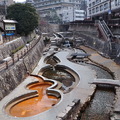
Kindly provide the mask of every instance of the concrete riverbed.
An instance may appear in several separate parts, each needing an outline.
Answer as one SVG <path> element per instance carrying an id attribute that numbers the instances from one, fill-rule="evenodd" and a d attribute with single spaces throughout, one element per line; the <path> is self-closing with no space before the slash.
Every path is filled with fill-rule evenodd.
<path id="1" fill-rule="evenodd" d="M 45 58 L 46 58 L 52 55 L 52 54 L 59 59 L 59 63 L 56 64 L 59 66 L 63 66 L 68 69 L 73 71 L 77 79 L 77 84 L 73 89 L 72 91 L 65 94 L 58 89 L 56 92 L 59 92 L 60 96 L 60 101 L 50 109 L 46 111 L 36 115 L 29 117 L 21 117 L 23 118 L 11 116 L 6 113 L 5 109 L 6 105 L 12 101 L 14 99 L 19 98 L 19 96 L 25 95 L 29 93 L 36 93 L 36 94 L 33 95 L 37 95 L 37 94 L 36 91 L 26 89 L 26 86 L 32 83 L 36 82 L 36 79 L 32 79 L 34 78 L 30 76 L 28 77 L 14 90 L 9 95 L 2 99 L 2 100 L 0 103 L 0 120 L 44 120 L 59 120 L 63 118 L 71 108 L 72 109 L 73 104 L 76 100 L 80 100 L 80 106 L 79 110 L 88 102 L 89 102 L 95 91 L 96 85 L 88 84 L 91 82 L 96 78 L 97 78 L 95 70 L 92 69 L 88 66 L 83 65 L 74 63 L 68 60 L 70 54 L 75 52 L 74 49 L 68 49 L 60 50 L 60 49 L 56 51 L 53 49 L 51 48 L 46 51 L 40 60 L 37 66 L 32 73 L 32 74 L 37 76 L 42 68 L 49 66 L 51 66 L 45 63 Z M 116 66 L 115 63 L 111 60 L 104 58 L 97 53 L 97 52 L 86 47 L 82 46 L 81 48 L 85 50 L 88 54 L 92 54 L 89 57 L 93 63 L 96 63 L 115 73 L 115 78 L 118 80 L 120 80 L 119 72 L 120 68 L 117 64 Z M 116 113 L 117 112 L 113 111 L 113 116 L 115 119 L 112 120 L 117 120 L 115 117 L 116 117 Z M 58 82 L 53 82 L 56 87 L 57 87 Z M 45 81 L 49 79 L 42 77 Z M 117 105 L 117 101 L 120 99 L 116 99 L 116 101 L 115 105 Z M 115 87 L 118 91 L 119 94 L 119 88 Z M 114 67 L 112 67 L 112 64 L 111 62 L 113 62 Z M 50 79 L 49 81 L 55 81 Z M 55 88 L 55 86 L 51 89 Z M 116 106 L 115 109 L 113 110 L 116 110 Z M 111 67 L 108 66 L 110 66 L 111 64 Z M 72 117 L 71 120 L 73 119 Z"/>

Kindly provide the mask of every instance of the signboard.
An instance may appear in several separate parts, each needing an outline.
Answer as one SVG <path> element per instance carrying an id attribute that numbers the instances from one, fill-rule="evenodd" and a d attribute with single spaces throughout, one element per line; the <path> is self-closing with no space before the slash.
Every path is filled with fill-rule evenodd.
<path id="1" fill-rule="evenodd" d="M 111 10 L 109 8 L 108 13 L 109 14 L 111 14 Z"/>
<path id="2" fill-rule="evenodd" d="M 16 30 L 16 28 L 15 24 L 5 24 L 5 30 Z"/>

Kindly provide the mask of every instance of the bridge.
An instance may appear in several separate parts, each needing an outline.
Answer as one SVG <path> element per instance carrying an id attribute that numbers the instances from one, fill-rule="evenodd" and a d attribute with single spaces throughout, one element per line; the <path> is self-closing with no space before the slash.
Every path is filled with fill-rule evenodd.
<path id="1" fill-rule="evenodd" d="M 90 84 L 94 84 L 99 85 L 99 84 L 104 85 L 109 85 L 116 86 L 120 87 L 120 80 L 106 79 L 94 79 L 94 81 L 92 82 L 90 82 Z"/>

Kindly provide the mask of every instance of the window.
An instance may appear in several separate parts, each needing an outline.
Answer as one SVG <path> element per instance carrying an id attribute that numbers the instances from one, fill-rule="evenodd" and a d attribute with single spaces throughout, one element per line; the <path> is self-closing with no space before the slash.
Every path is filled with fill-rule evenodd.
<path id="1" fill-rule="evenodd" d="M 118 5 L 120 5 L 120 0 L 118 0 Z"/>
<path id="2" fill-rule="evenodd" d="M 99 7 L 96 7 L 96 12 L 100 11 L 99 10 Z"/>
<path id="3" fill-rule="evenodd" d="M 100 0 L 96 0 L 96 4 L 100 3 L 102 1 Z"/>
<path id="4" fill-rule="evenodd" d="M 95 2 L 92 2 L 93 7 L 95 4 Z"/>
<path id="5" fill-rule="evenodd" d="M 104 10 L 108 9 L 108 3 L 105 3 L 104 6 Z"/>
<path id="6" fill-rule="evenodd" d="M 95 9 L 93 7 L 92 12 L 93 13 L 95 13 Z"/>
<path id="7" fill-rule="evenodd" d="M 91 10 L 89 10 L 89 14 L 91 14 Z"/>
<path id="8" fill-rule="evenodd" d="M 115 6 L 117 6 L 117 0 L 115 0 Z"/>
<path id="9" fill-rule="evenodd" d="M 90 2 L 89 7 L 91 7 L 91 3 Z"/>
<path id="10" fill-rule="evenodd" d="M 103 9 L 103 5 L 100 6 L 100 11 L 104 10 Z"/>

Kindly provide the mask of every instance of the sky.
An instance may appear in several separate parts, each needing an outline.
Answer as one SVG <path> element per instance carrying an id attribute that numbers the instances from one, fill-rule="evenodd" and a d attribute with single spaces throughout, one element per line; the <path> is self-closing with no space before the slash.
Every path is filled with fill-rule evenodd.
<path id="1" fill-rule="evenodd" d="M 27 0 L 13 0 L 16 2 L 25 2 Z"/>

